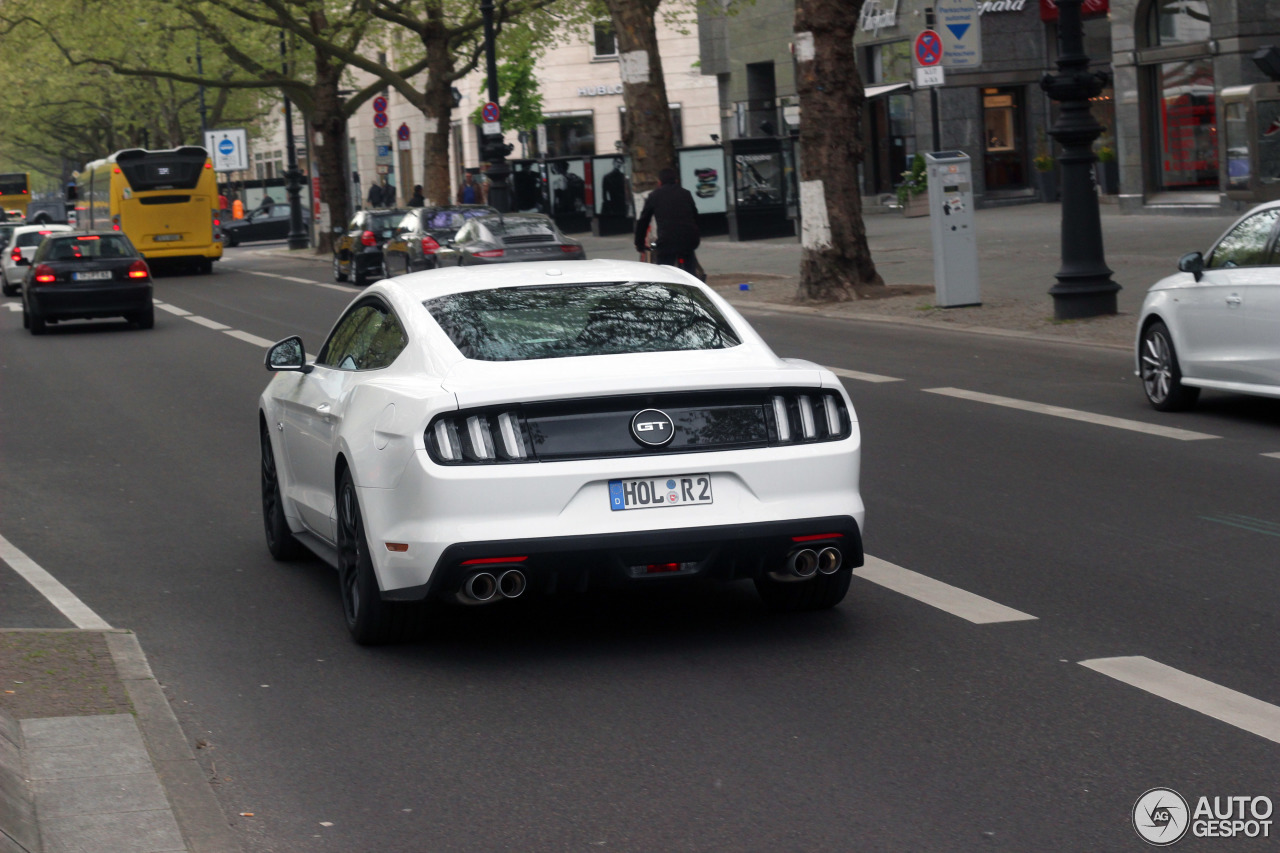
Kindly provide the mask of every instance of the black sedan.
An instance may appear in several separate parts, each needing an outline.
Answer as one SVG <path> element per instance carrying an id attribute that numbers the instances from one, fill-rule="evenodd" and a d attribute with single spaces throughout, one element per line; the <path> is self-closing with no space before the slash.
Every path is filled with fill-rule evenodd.
<path id="1" fill-rule="evenodd" d="M 484 205 L 455 205 L 442 207 L 427 207 L 411 210 L 405 217 L 397 231 L 383 248 L 385 272 L 386 277 L 439 267 L 437 254 L 442 247 L 455 240 L 457 233 L 469 219 L 498 213 L 497 209 Z"/>
<path id="2" fill-rule="evenodd" d="M 241 219 L 222 219 L 222 227 L 224 246 L 233 247 L 243 243 L 256 241 L 281 240 L 288 238 L 290 229 L 290 210 L 288 206 L 277 204 L 269 210 L 261 208 L 251 211 Z M 303 228 L 310 232 L 310 217 L 304 209 L 302 221 Z"/>
<path id="3" fill-rule="evenodd" d="M 29 266 L 22 287 L 23 325 L 34 335 L 44 334 L 47 324 L 63 320 L 123 316 L 142 330 L 154 327 L 153 290 L 149 266 L 126 236 L 117 232 L 93 233 L 66 231 L 52 233 L 43 240 L 30 261 L 22 260 L 19 265 Z"/>
<path id="4" fill-rule="evenodd" d="M 400 226 L 403 219 L 410 211 L 406 209 L 374 209 L 357 212 L 345 228 L 337 225 L 334 229 L 333 275 L 336 281 L 342 282 L 350 279 L 355 286 L 363 288 L 373 279 L 385 277 L 383 265 L 383 247 Z"/>
<path id="5" fill-rule="evenodd" d="M 568 238 L 557 228 L 550 216 L 534 213 L 498 214 L 471 219 L 459 230 L 453 242 L 446 244 L 437 252 L 438 262 L 440 266 L 463 265 L 467 266 L 531 261 L 584 260 L 586 255 L 582 244 Z"/>

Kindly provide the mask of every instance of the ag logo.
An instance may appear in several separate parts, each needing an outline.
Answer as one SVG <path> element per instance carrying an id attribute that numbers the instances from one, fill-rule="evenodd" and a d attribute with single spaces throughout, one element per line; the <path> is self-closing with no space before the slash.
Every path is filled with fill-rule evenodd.
<path id="1" fill-rule="evenodd" d="M 664 412 L 652 409 L 646 409 L 636 414 L 631 420 L 631 430 L 634 437 L 643 444 L 655 447 L 660 447 L 670 442 L 674 434 L 674 425 L 672 419 Z"/>
<path id="2" fill-rule="evenodd" d="M 1169 846 L 1180 840 L 1187 832 L 1190 821 L 1190 813 L 1185 799 L 1172 789 L 1160 787 L 1147 790 L 1135 803 L 1132 813 L 1133 826 L 1143 840 L 1154 846 Z"/>

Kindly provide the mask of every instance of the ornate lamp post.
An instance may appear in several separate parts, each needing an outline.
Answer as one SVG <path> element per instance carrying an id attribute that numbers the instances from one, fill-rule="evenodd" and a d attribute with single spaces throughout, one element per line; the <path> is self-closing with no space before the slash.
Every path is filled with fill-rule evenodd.
<path id="1" fill-rule="evenodd" d="M 510 171 L 505 158 L 510 149 L 503 141 L 502 135 L 486 135 L 482 135 L 481 152 L 489 167 L 486 174 L 489 180 L 487 203 L 501 212 L 511 212 L 510 197 L 507 181 Z M 482 0 L 481 9 L 483 15 L 488 93 L 488 100 L 497 104 L 499 95 L 497 74 L 493 0 Z"/>
<path id="2" fill-rule="evenodd" d="M 287 161 L 286 174 L 286 190 L 290 211 L 290 225 L 287 241 L 288 249 L 306 249 L 309 245 L 309 238 L 303 225 L 300 195 L 301 185 L 301 174 L 298 166 L 296 144 L 292 127 L 291 101 L 285 94 L 284 103 Z M 285 33 L 282 29 L 280 37 L 283 76 L 287 78 L 289 74 L 287 57 Z"/>
<path id="3" fill-rule="evenodd" d="M 1057 74 L 1046 73 L 1041 82 L 1042 89 L 1061 106 L 1058 120 L 1049 132 L 1063 147 L 1062 166 L 1062 266 L 1055 276 L 1059 281 L 1049 291 L 1054 299 L 1055 319 L 1074 319 L 1117 313 L 1116 293 L 1121 287 L 1110 279 L 1112 271 L 1105 263 L 1098 201 L 1093 170 L 1096 159 L 1091 146 L 1103 130 L 1090 113 L 1090 99 L 1099 95 L 1108 82 L 1107 73 L 1089 70 L 1089 59 L 1084 50 L 1081 8 L 1084 0 L 1057 0 L 1059 19 Z"/>

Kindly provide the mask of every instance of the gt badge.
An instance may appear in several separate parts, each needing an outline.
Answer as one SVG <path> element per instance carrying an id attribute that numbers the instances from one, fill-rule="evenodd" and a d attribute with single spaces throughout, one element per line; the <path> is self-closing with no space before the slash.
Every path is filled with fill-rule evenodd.
<path id="1" fill-rule="evenodd" d="M 656 447 L 662 446 L 670 442 L 674 434 L 674 424 L 671 418 L 664 412 L 653 409 L 646 409 L 636 414 L 631 421 L 631 430 L 634 437 L 643 444 Z"/>

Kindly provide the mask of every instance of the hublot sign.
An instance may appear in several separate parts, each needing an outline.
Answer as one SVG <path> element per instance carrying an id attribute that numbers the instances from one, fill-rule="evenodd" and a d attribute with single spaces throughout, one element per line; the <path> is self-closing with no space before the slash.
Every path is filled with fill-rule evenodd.
<path id="1" fill-rule="evenodd" d="M 583 87 L 579 87 L 577 94 L 580 96 L 588 96 L 590 97 L 608 95 L 616 95 L 624 93 L 622 84 L 614 84 L 612 85 L 604 85 Z"/>

